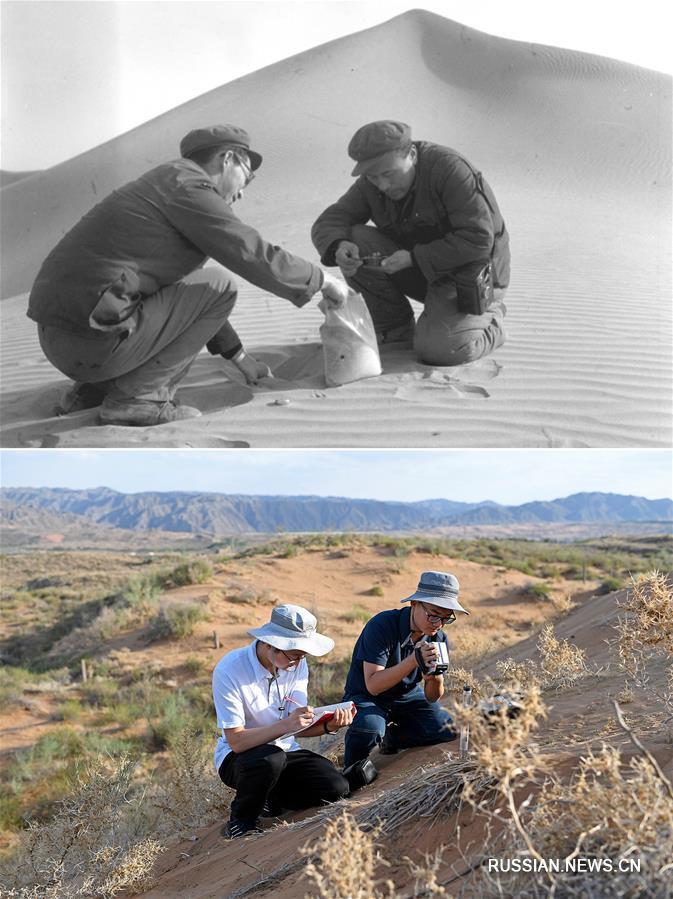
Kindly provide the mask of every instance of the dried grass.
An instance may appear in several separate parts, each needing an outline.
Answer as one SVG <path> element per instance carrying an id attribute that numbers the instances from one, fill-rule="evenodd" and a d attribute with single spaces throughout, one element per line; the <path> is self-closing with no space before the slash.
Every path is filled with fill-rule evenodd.
<path id="1" fill-rule="evenodd" d="M 546 624 L 542 630 L 538 639 L 537 648 L 541 658 L 540 665 L 542 676 L 542 683 L 545 688 L 559 688 L 568 686 L 585 676 L 588 672 L 585 651 L 571 644 L 566 640 L 559 641 L 554 634 L 552 625 Z"/>
<path id="2" fill-rule="evenodd" d="M 304 845 L 299 851 L 308 859 L 304 874 L 312 881 L 313 891 L 306 899 L 371 899 L 375 897 L 394 899 L 395 891 L 391 881 L 384 882 L 376 878 L 377 868 L 385 864 L 375 843 L 378 831 L 364 832 L 350 814 L 344 812 L 341 816 L 328 822 L 320 839 L 312 845 Z"/>
<path id="3" fill-rule="evenodd" d="M 626 673 L 631 685 L 642 689 L 661 702 L 669 715 L 673 717 L 673 664 L 669 664 L 667 675 L 667 686 L 662 690 L 656 689 L 651 678 L 652 665 L 661 660 L 673 660 L 673 591 L 669 579 L 658 571 L 634 580 L 632 588 L 624 600 L 618 603 L 622 612 L 616 627 L 619 664 Z"/>
<path id="4" fill-rule="evenodd" d="M 162 835 L 184 837 L 191 835 L 199 828 L 219 820 L 226 820 L 234 793 L 213 777 L 210 753 L 204 746 L 193 728 L 185 727 L 172 739 L 168 766 L 162 773 L 158 796 L 154 796 L 154 804 L 161 813 L 159 831 Z"/>
<path id="5" fill-rule="evenodd" d="M 143 889 L 148 885 L 154 861 L 163 847 L 154 839 L 141 835 L 145 826 L 141 812 L 142 794 L 132 795 L 132 779 L 136 762 L 125 756 L 111 772 L 100 762 L 91 765 L 80 774 L 77 789 L 73 795 L 64 800 L 54 818 L 46 824 L 31 824 L 23 836 L 21 850 L 3 873 L 3 879 L 10 888 L 8 895 L 23 899 L 66 899 L 95 896 L 107 899 L 123 888 Z"/>

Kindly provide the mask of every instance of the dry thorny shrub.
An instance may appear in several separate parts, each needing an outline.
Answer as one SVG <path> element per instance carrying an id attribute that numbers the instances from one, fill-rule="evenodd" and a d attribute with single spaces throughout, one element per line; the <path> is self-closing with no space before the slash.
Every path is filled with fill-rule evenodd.
<path id="1" fill-rule="evenodd" d="M 154 861 L 163 848 L 157 839 L 171 840 L 193 834 L 196 829 L 228 815 L 231 793 L 213 778 L 204 748 L 192 730 L 186 729 L 176 735 L 158 786 L 153 792 L 137 789 L 132 782 L 137 761 L 123 756 L 110 771 L 100 761 L 91 765 L 80 774 L 76 793 L 63 800 L 55 817 L 49 822 L 31 824 L 25 834 L 20 850 L 3 878 L 12 886 L 6 895 L 24 899 L 62 899 L 80 896 L 111 897 L 124 887 L 140 890 L 148 885 Z"/>
<path id="2" fill-rule="evenodd" d="M 230 803 L 234 793 L 212 777 L 210 756 L 193 729 L 185 728 L 176 735 L 171 745 L 169 764 L 162 775 L 159 793 L 153 799 L 154 804 L 161 814 L 158 830 L 162 835 L 184 837 L 191 835 L 200 827 L 228 817 Z"/>
<path id="3" fill-rule="evenodd" d="M 555 635 L 552 625 L 546 624 L 540 633 L 536 647 L 540 660 L 527 659 L 518 662 L 510 658 L 496 662 L 499 680 L 508 686 L 515 684 L 526 690 L 537 684 L 543 689 L 559 689 L 571 685 L 588 674 L 585 651 L 573 645 L 566 640 L 559 640 Z"/>
<path id="4" fill-rule="evenodd" d="M 366 833 L 358 825 L 352 816 L 345 812 L 340 816 L 328 822 L 320 840 L 312 846 L 301 847 L 300 852 L 309 858 L 305 871 L 317 891 L 313 895 L 322 899 L 370 899 L 387 895 L 393 899 L 394 887 L 390 881 L 382 882 L 376 878 L 376 867 L 386 864 L 381 857 L 375 842 L 377 831 Z"/>
<path id="5" fill-rule="evenodd" d="M 29 899 L 63 899 L 67 897 L 90 896 L 111 897 L 123 887 L 142 889 L 146 884 L 155 860 L 162 847 L 155 839 L 146 836 L 141 808 L 142 794 L 131 795 L 135 761 L 125 756 L 111 773 L 100 762 L 90 765 L 80 775 L 76 792 L 62 802 L 56 816 L 47 824 L 31 824 L 25 834 L 20 853 L 6 873 L 9 888 L 5 895 Z"/>
<path id="6" fill-rule="evenodd" d="M 379 829 L 362 829 L 348 812 L 344 812 L 341 816 L 330 821 L 326 826 L 322 836 L 314 845 L 301 847 L 300 852 L 309 859 L 304 872 L 312 882 L 315 891 L 305 899 L 383 899 L 396 899 L 397 893 L 391 880 L 377 879 L 377 867 L 387 867 L 388 863 L 381 856 L 376 841 L 379 834 Z M 444 847 L 439 847 L 435 852 L 424 856 L 421 864 L 406 858 L 406 862 L 414 882 L 413 896 L 452 898 L 436 879 L 443 860 Z"/>
<path id="7" fill-rule="evenodd" d="M 660 658 L 673 660 L 673 590 L 666 575 L 656 572 L 636 579 L 631 589 L 624 600 L 618 603 L 623 612 L 617 624 L 617 647 L 620 665 L 634 685 L 649 692 L 662 702 L 669 714 L 673 715 L 673 663 L 668 668 L 668 682 L 662 693 L 651 682 L 651 664 Z"/>
<path id="8" fill-rule="evenodd" d="M 530 794 L 496 836 L 489 834 L 488 841 L 490 858 L 528 859 L 529 869 L 495 874 L 483 866 L 473 886 L 477 895 L 485 898 L 507 895 L 522 897 L 554 896 L 558 899 L 613 899 L 618 896 L 633 899 L 670 899 L 671 860 L 673 856 L 673 789 L 654 759 L 646 751 L 626 761 L 617 749 L 603 745 L 602 749 L 583 758 L 569 783 L 564 783 L 555 775 L 546 779 L 534 803 Z M 514 790 L 526 784 L 511 780 L 508 801 L 514 805 Z M 582 865 L 573 870 L 573 859 L 591 860 L 593 871 Z M 550 859 L 560 866 L 559 871 L 548 870 Z M 632 863 L 639 864 L 639 871 L 631 867 Z"/>
<path id="9" fill-rule="evenodd" d="M 586 656 L 585 651 L 571 644 L 566 640 L 560 641 L 555 637 L 552 625 L 546 625 L 541 631 L 537 645 L 537 649 L 541 657 L 540 665 L 542 676 L 541 680 L 544 687 L 565 687 L 575 682 L 587 674 Z"/>

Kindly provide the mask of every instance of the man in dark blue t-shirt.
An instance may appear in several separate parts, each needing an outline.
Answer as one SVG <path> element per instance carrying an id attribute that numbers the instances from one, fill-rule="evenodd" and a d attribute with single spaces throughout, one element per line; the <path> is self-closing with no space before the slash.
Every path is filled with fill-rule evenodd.
<path id="1" fill-rule="evenodd" d="M 448 573 L 430 571 L 422 573 L 416 593 L 400 601 L 411 605 L 404 608 L 380 612 L 366 624 L 355 646 L 344 692 L 344 701 L 351 700 L 357 705 L 357 713 L 346 734 L 344 764 L 346 768 L 367 757 L 373 748 L 384 741 L 382 751 L 395 752 L 399 748 L 448 742 L 456 738 L 449 713 L 436 704 L 444 692 L 443 675 L 432 673 L 440 657 L 439 643 L 443 643 L 448 651 L 448 642 L 442 628 L 456 620 L 456 612 L 469 614 L 458 601 L 459 585 L 457 578 Z"/>

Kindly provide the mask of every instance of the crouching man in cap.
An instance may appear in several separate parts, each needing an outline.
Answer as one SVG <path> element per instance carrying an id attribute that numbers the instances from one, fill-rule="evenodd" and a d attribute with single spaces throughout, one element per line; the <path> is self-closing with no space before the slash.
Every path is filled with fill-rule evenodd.
<path id="1" fill-rule="evenodd" d="M 215 752 L 215 765 L 222 781 L 237 792 L 231 806 L 231 817 L 224 830 L 225 837 L 236 838 L 256 830 L 259 817 L 277 814 L 282 809 L 302 809 L 340 800 L 350 793 L 349 783 L 329 760 L 299 746 L 293 734 L 313 721 L 312 709 L 307 705 L 308 671 L 305 655 L 323 656 L 335 646 L 333 640 L 316 632 L 317 619 L 303 607 L 286 603 L 273 609 L 270 622 L 248 632 L 255 638 L 250 644 L 225 655 L 215 668 L 213 675 L 213 693 L 220 735 Z M 334 732 L 352 722 L 353 712 L 338 708 L 331 719 L 302 731 L 299 737 L 310 737 Z"/>
<path id="2" fill-rule="evenodd" d="M 510 266 L 509 237 L 493 192 L 480 173 L 455 150 L 429 142 L 412 140 L 410 127 L 402 122 L 378 121 L 360 127 L 351 140 L 347 151 L 356 164 L 351 174 L 358 178 L 344 195 L 321 214 L 312 227 L 312 238 L 324 265 L 338 265 L 351 286 L 365 297 L 380 343 L 413 343 L 418 359 L 423 363 L 447 366 L 470 362 L 486 355 L 503 343 L 504 294 L 509 282 Z M 425 305 L 416 325 L 408 297 Z"/>
<path id="3" fill-rule="evenodd" d="M 61 414 L 102 404 L 99 417 L 102 424 L 146 426 L 199 416 L 199 410 L 174 403 L 176 388 L 202 347 L 235 363 L 250 384 L 270 375 L 269 368 L 246 353 L 229 319 L 237 297 L 236 283 L 228 272 L 201 266 L 209 257 L 259 287 L 302 307 L 321 289 L 328 301 L 343 302 L 348 292 L 345 284 L 311 263 L 265 241 L 255 229 L 243 223 L 232 209 L 261 166 L 262 156 L 251 149 L 247 132 L 233 125 L 218 125 L 190 131 L 180 143 L 180 159 L 162 164 L 110 194 L 66 234 L 43 263 L 30 295 L 27 315 L 37 322 L 41 346 L 50 363 L 76 382 L 56 410 Z"/>
<path id="4" fill-rule="evenodd" d="M 380 612 L 367 623 L 355 645 L 345 687 L 344 700 L 351 700 L 357 708 L 357 713 L 345 736 L 345 769 L 364 759 L 380 743 L 382 753 L 393 753 L 402 748 L 430 745 L 451 741 L 457 737 L 449 713 L 436 704 L 444 693 L 443 674 L 432 673 L 442 654 L 437 644 L 444 645 L 448 660 L 448 643 L 442 627 L 456 621 L 456 613 L 468 614 L 458 600 L 459 584 L 453 574 L 431 571 L 422 573 L 416 592 L 400 601 L 409 605 L 402 608 Z"/>

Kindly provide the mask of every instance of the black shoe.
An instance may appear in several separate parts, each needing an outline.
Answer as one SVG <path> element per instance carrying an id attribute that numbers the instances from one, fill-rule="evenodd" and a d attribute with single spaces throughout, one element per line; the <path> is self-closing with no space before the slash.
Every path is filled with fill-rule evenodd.
<path id="1" fill-rule="evenodd" d="M 387 755 L 397 754 L 399 752 L 398 739 L 398 726 L 394 723 L 390 723 L 387 727 L 382 741 L 379 747 L 380 754 Z"/>
<path id="2" fill-rule="evenodd" d="M 378 771 L 370 759 L 366 758 L 355 762 L 343 770 L 343 775 L 346 779 L 349 785 L 351 793 L 373 782 L 378 777 Z"/>
<path id="3" fill-rule="evenodd" d="M 267 797 L 259 817 L 266 818 L 272 818 L 277 817 L 282 814 L 284 810 L 282 806 L 271 797 Z"/>
<path id="4" fill-rule="evenodd" d="M 255 834 L 264 832 L 257 826 L 257 821 L 241 821 L 236 819 L 232 819 L 221 829 L 221 834 L 228 839 L 234 839 L 243 837 L 250 834 Z"/>

